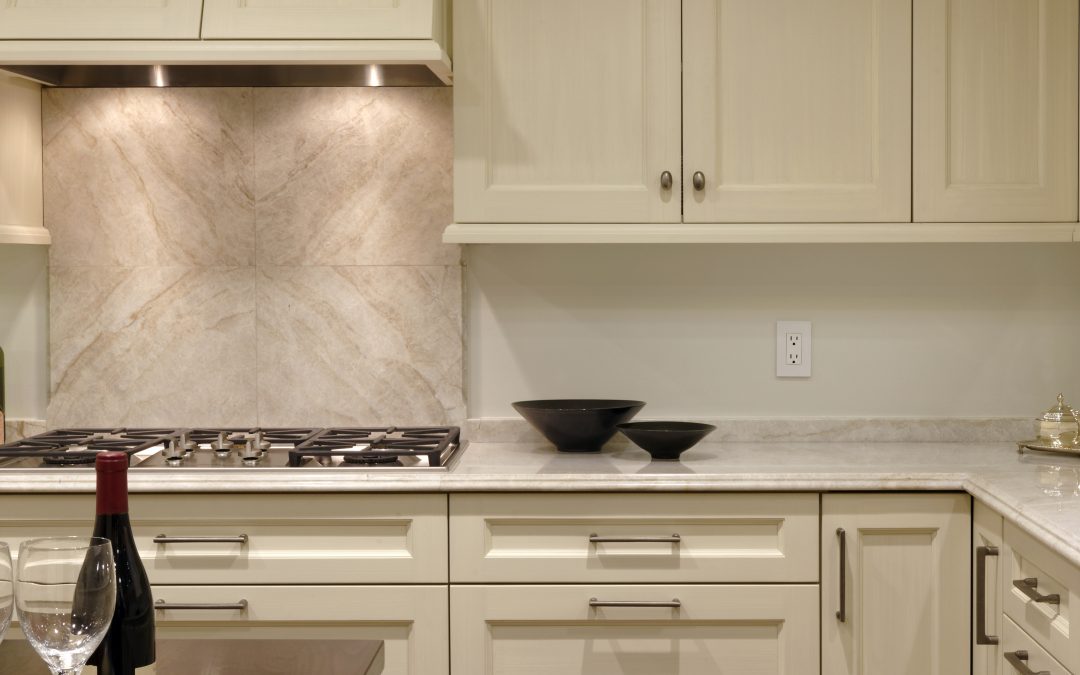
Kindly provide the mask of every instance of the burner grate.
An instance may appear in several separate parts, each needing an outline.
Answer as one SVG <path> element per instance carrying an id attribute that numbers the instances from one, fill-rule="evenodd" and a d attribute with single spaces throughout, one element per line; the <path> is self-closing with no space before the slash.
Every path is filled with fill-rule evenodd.
<path id="1" fill-rule="evenodd" d="M 442 467 L 444 453 L 453 444 L 458 442 L 460 432 L 457 427 L 362 427 L 327 429 L 297 446 L 289 455 L 289 466 L 298 467 L 312 460 L 319 461 L 340 457 L 344 463 L 359 465 L 377 465 L 398 463 L 401 457 L 422 457 L 427 459 L 427 467 Z"/>

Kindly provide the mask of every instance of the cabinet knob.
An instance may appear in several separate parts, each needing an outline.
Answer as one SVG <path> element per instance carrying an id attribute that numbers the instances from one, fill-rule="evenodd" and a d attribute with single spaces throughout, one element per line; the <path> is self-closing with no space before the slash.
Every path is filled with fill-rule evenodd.
<path id="1" fill-rule="evenodd" d="M 671 172 L 666 170 L 661 173 L 660 180 L 660 184 L 663 190 L 670 190 L 673 185 L 673 176 Z"/>
<path id="2" fill-rule="evenodd" d="M 700 171 L 695 171 L 692 177 L 693 186 L 696 191 L 700 191 L 704 190 L 705 186 L 705 175 Z"/>

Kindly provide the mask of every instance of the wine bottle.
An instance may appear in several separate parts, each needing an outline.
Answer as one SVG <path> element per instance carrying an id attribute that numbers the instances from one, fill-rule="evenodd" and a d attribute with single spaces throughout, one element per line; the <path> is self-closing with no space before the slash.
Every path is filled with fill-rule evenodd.
<path id="1" fill-rule="evenodd" d="M 128 457 L 124 452 L 101 452 L 96 457 L 97 489 L 97 512 L 93 536 L 106 538 L 112 542 L 116 572 L 116 607 L 111 624 L 102 643 L 87 662 L 97 667 L 99 675 L 133 675 L 137 669 L 152 664 L 155 660 L 155 630 L 153 601 L 149 580 L 135 544 L 129 517 L 127 481 Z"/>

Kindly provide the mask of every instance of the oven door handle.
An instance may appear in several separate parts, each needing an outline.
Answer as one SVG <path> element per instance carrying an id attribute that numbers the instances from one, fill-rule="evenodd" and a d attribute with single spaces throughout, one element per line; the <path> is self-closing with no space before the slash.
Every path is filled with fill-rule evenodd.
<path id="1" fill-rule="evenodd" d="M 233 610 L 246 611 L 248 608 L 248 602 L 245 598 L 233 603 L 173 603 L 162 600 L 157 600 L 154 606 L 156 610 L 183 610 L 188 611 L 211 610 Z"/>
<path id="2" fill-rule="evenodd" d="M 153 542 L 159 544 L 202 543 L 226 543 L 247 544 L 249 541 L 249 537 L 246 533 L 234 536 L 168 536 L 165 534 L 159 534 L 153 538 Z"/>

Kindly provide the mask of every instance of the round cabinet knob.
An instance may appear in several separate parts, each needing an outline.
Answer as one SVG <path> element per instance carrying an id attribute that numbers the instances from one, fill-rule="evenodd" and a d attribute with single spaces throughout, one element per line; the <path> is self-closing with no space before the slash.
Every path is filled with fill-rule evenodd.
<path id="1" fill-rule="evenodd" d="M 673 176 L 671 172 L 666 170 L 661 173 L 660 180 L 660 184 L 663 190 L 670 190 L 673 185 Z"/>
<path id="2" fill-rule="evenodd" d="M 693 186 L 696 191 L 700 191 L 704 190 L 705 186 L 705 177 L 701 170 L 693 173 L 692 180 Z"/>

